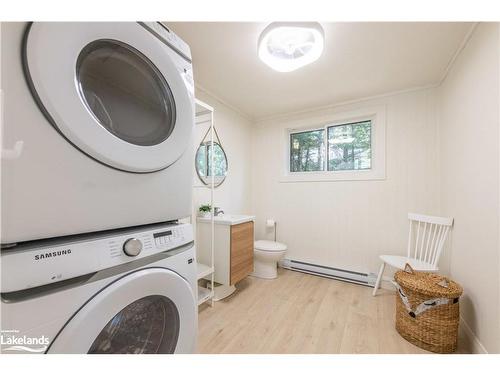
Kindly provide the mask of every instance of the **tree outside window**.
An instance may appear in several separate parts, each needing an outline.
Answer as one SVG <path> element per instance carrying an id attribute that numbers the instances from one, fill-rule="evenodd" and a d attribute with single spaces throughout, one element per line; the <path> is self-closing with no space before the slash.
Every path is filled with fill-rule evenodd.
<path id="1" fill-rule="evenodd" d="M 371 168 L 371 121 L 354 123 L 328 127 L 328 171 L 348 170 L 362 170 Z"/>
<path id="2" fill-rule="evenodd" d="M 290 172 L 298 172 L 321 171 L 324 169 L 323 163 L 324 157 L 324 129 L 308 131 L 297 133 L 292 133 L 290 136 Z"/>
<path id="3" fill-rule="evenodd" d="M 328 171 L 357 170 L 362 170 L 371 169 L 372 149 L 371 145 L 372 135 L 371 136 L 372 126 L 371 121 L 361 121 L 363 122 L 349 123 L 331 126 L 326 126 L 325 128 L 293 133 L 290 134 L 290 172 L 304 172 L 325 171 L 325 167 Z M 326 163 L 324 162 L 326 148 Z"/>

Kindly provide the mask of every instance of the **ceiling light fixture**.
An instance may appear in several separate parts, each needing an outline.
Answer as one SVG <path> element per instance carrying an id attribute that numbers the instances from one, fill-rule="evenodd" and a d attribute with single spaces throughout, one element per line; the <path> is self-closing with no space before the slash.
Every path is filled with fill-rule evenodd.
<path id="1" fill-rule="evenodd" d="M 258 43 L 258 53 L 259 57 L 262 61 L 273 69 L 280 72 L 290 72 L 315 61 L 321 56 L 324 46 L 324 33 L 320 24 L 315 22 L 295 23 L 279 22 L 275 22 L 268 25 L 261 34 Z"/>

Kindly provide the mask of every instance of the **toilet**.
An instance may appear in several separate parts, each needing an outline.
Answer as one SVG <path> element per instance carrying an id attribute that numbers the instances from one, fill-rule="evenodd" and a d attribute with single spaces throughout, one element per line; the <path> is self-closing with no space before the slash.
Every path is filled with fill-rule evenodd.
<path id="1" fill-rule="evenodd" d="M 254 242 L 254 270 L 251 276 L 268 279 L 273 279 L 277 277 L 277 262 L 284 257 L 287 249 L 286 245 L 278 242 L 265 240 L 259 240 Z"/>

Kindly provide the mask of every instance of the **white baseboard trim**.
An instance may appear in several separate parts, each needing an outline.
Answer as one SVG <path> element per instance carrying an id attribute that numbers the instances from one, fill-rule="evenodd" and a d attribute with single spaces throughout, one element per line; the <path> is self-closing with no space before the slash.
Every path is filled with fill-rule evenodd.
<path id="1" fill-rule="evenodd" d="M 474 354 L 488 354 L 488 352 L 466 322 L 465 321 L 462 316 L 460 316 L 459 333 L 459 339 L 462 339 L 464 344 L 469 351 Z"/>

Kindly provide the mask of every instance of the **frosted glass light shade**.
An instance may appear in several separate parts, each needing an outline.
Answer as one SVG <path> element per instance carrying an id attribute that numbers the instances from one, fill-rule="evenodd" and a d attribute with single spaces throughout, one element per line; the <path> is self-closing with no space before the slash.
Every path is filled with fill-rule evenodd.
<path id="1" fill-rule="evenodd" d="M 324 46 L 324 33 L 320 24 L 315 22 L 301 23 L 293 23 L 275 22 L 267 26 L 263 31 L 260 36 L 258 44 L 258 53 L 259 57 L 262 61 L 273 69 L 280 72 L 290 72 L 315 61 L 321 56 Z"/>

